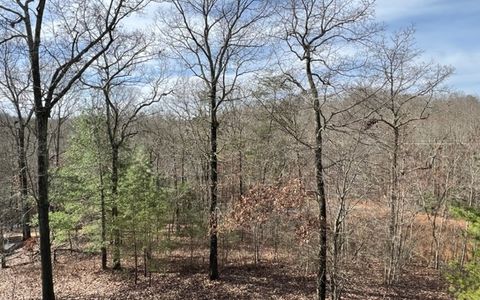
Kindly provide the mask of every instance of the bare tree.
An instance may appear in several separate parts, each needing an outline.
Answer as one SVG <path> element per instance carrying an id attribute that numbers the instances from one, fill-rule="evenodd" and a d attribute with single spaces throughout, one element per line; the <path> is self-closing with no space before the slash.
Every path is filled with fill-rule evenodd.
<path id="1" fill-rule="evenodd" d="M 16 174 L 15 161 L 11 159 L 15 156 L 11 154 L 15 147 L 14 137 L 12 136 L 8 127 L 0 123 L 0 138 L 4 141 L 0 145 L 0 174 L 3 174 L 0 178 L 0 269 L 7 268 L 7 256 L 10 249 L 7 249 L 8 243 L 8 227 L 18 222 L 16 219 L 17 215 L 16 206 L 13 202 L 17 201 L 16 197 L 12 197 L 12 190 L 16 189 L 14 178 Z M 7 117 L 0 115 L 0 118 Z"/>
<path id="2" fill-rule="evenodd" d="M 53 147 L 53 152 L 51 155 L 51 161 L 53 161 L 55 168 L 60 168 L 60 160 L 62 152 L 62 137 L 64 137 L 64 126 L 67 122 L 77 107 L 75 101 L 80 96 L 79 91 L 72 90 L 70 93 L 65 96 L 64 100 L 60 102 L 56 105 L 52 111 L 53 119 L 51 123 L 50 133 L 49 149 Z"/>
<path id="3" fill-rule="evenodd" d="M 326 1 L 308 0 L 288 0 L 280 14 L 283 30 L 279 35 L 283 39 L 288 50 L 298 60 L 293 65 L 303 64 L 303 71 L 298 73 L 288 70 L 283 72 L 286 80 L 296 85 L 311 102 L 314 115 L 315 127 L 314 131 L 315 141 L 311 147 L 315 153 L 316 198 L 319 206 L 320 234 L 320 242 L 318 252 L 317 297 L 322 300 L 326 298 L 327 270 L 327 214 L 324 172 L 324 132 L 335 117 L 348 111 L 351 107 L 331 110 L 325 108 L 328 100 L 338 98 L 338 89 L 342 86 L 334 79 L 350 72 L 358 66 L 350 60 L 345 60 L 342 56 L 345 47 L 369 38 L 377 29 L 371 22 L 373 7 L 373 1 L 357 1 L 335 0 Z"/>
<path id="4" fill-rule="evenodd" d="M 388 285 L 395 281 L 402 263 L 403 251 L 402 247 L 405 236 L 403 231 L 404 227 L 403 211 L 405 198 L 402 197 L 400 184 L 402 176 L 417 169 L 402 169 L 400 165 L 402 150 L 402 141 L 408 133 L 408 128 L 412 123 L 426 119 L 429 115 L 433 97 L 447 77 L 452 73 L 452 68 L 436 65 L 432 62 L 424 63 L 419 61 L 421 53 L 414 45 L 414 31 L 411 27 L 396 33 L 390 38 L 384 38 L 379 44 L 376 50 L 376 64 L 375 69 L 385 89 L 377 94 L 376 101 L 373 101 L 377 107 L 369 107 L 375 111 L 375 116 L 369 122 L 369 127 L 377 123 L 385 126 L 387 133 L 386 139 L 382 144 L 389 154 L 390 168 L 390 179 L 388 196 L 390 213 L 389 228 L 389 238 L 387 242 L 387 252 L 385 271 L 385 280 Z"/>
<path id="5" fill-rule="evenodd" d="M 360 133 L 345 139 L 338 139 L 334 146 L 334 151 L 337 158 L 333 158 L 335 162 L 327 174 L 327 180 L 331 182 L 334 192 L 332 196 L 335 200 L 330 207 L 334 210 L 332 218 L 330 266 L 329 277 L 331 299 L 336 300 L 341 299 L 343 293 L 347 287 L 345 267 L 349 259 L 355 259 L 355 255 L 348 256 L 349 253 L 355 253 L 358 249 L 349 249 L 349 240 L 352 234 L 357 230 L 356 225 L 349 226 L 349 215 L 358 203 L 364 199 L 366 195 L 365 191 L 370 187 L 364 187 L 366 180 L 362 180 L 365 175 L 366 164 L 369 157 L 368 147 L 361 143 L 362 134 Z"/>
<path id="6" fill-rule="evenodd" d="M 208 100 L 210 116 L 210 241 L 209 276 L 211 280 L 219 279 L 217 255 L 217 239 L 218 179 L 218 156 L 217 134 L 219 126 L 217 114 L 222 103 L 232 97 L 233 93 L 238 86 L 241 76 L 252 71 L 252 63 L 259 54 L 259 46 L 264 42 L 261 38 L 262 32 L 260 25 L 267 15 L 268 1 L 244 0 L 172 0 L 174 17 L 163 19 L 162 31 L 171 44 L 171 49 L 193 74 L 201 80 L 204 85 L 205 100 Z"/>
<path id="7" fill-rule="evenodd" d="M 10 133 L 15 140 L 17 156 L 18 179 L 19 185 L 21 213 L 22 233 L 23 241 L 31 237 L 30 220 L 31 208 L 28 199 L 27 148 L 27 132 L 29 123 L 33 114 L 33 109 L 31 99 L 31 77 L 28 68 L 28 64 L 23 57 L 18 55 L 23 51 L 19 44 L 11 42 L 0 45 L 1 49 L 0 58 L 1 67 L 0 94 L 2 98 L 7 100 L 5 104 L 0 108 L 4 113 L 0 120 L 8 128 Z"/>
<path id="8" fill-rule="evenodd" d="M 13 1 L 1 0 L 0 5 L 0 23 L 5 34 L 0 40 L 0 45 L 15 40 L 21 41 L 25 50 L 21 52 L 30 63 L 37 139 L 37 199 L 40 239 L 40 245 L 42 272 L 42 291 L 43 299 L 55 299 L 54 293 L 50 243 L 48 175 L 49 164 L 48 145 L 48 122 L 52 109 L 69 91 L 87 69 L 108 47 L 97 47 L 103 41 L 112 41 L 112 33 L 120 21 L 135 11 L 143 7 L 147 2 L 142 0 L 122 0 L 100 1 L 73 0 L 65 2 L 41 0 L 36 3 L 30 0 L 20 1 Z"/>

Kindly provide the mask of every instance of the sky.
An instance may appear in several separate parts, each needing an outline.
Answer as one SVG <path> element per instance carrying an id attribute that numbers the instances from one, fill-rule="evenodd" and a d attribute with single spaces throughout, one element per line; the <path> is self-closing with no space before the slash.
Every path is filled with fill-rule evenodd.
<path id="1" fill-rule="evenodd" d="M 455 71 L 447 82 L 447 87 L 454 91 L 463 92 L 480 98 L 480 0 L 376 0 L 376 19 L 386 25 L 389 32 L 413 25 L 416 30 L 416 38 L 417 46 L 424 51 L 424 59 L 434 61 L 440 64 L 447 65 L 454 67 Z M 141 15 L 129 19 L 129 27 L 141 27 L 151 23 L 159 4 Z"/>
<path id="2" fill-rule="evenodd" d="M 416 39 L 418 47 L 423 50 L 425 59 L 432 59 L 437 63 L 449 65 L 455 68 L 455 72 L 447 82 L 448 86 L 455 91 L 459 91 L 476 96 L 480 96 L 480 0 L 377 0 L 376 7 L 377 21 L 384 22 L 390 32 L 413 24 L 416 29 Z"/>

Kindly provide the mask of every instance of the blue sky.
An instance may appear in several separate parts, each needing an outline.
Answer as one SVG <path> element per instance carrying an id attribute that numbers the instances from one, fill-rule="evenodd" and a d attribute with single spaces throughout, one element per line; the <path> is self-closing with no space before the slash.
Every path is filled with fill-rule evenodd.
<path id="1" fill-rule="evenodd" d="M 432 59 L 436 62 L 454 67 L 455 72 L 446 84 L 454 91 L 460 91 L 480 97 L 480 0 L 376 0 L 376 12 L 377 20 L 386 24 L 388 29 L 392 31 L 404 27 L 412 25 L 416 28 L 416 39 L 418 47 L 423 50 L 425 60 Z M 129 19 L 128 26 L 136 28 L 148 25 L 152 22 L 155 12 L 161 4 L 155 4 L 141 16 L 136 16 Z"/>
<path id="2" fill-rule="evenodd" d="M 390 31 L 413 24 L 416 29 L 416 38 L 418 47 L 424 50 L 424 59 L 432 59 L 439 63 L 454 66 L 455 72 L 447 83 L 451 89 L 474 95 L 480 96 L 480 0 L 377 0 L 376 12 L 378 20 L 385 23 Z"/>

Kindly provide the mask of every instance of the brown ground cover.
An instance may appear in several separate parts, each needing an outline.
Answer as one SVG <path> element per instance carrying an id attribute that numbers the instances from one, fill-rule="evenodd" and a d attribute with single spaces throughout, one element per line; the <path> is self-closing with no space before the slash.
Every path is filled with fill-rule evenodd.
<path id="1" fill-rule="evenodd" d="M 193 265 L 188 256 L 183 257 L 177 255 L 164 262 L 165 271 L 145 277 L 140 274 L 138 283 L 134 284 L 134 272 L 130 265 L 121 271 L 100 271 L 99 257 L 85 254 L 62 252 L 54 268 L 55 284 L 57 299 L 207 299 L 313 299 L 315 294 L 315 275 L 306 275 L 287 265 L 267 261 L 255 266 L 247 263 L 233 262 L 221 269 L 221 280 L 214 282 L 208 281 L 205 271 L 208 267 L 198 259 Z M 372 263 L 365 267 L 353 267 L 349 269 L 344 299 L 450 299 L 446 292 L 447 288 L 437 271 L 421 266 L 411 265 L 396 285 L 388 289 L 381 284 L 382 268 L 381 263 Z M 39 262 L 32 262 L 24 249 L 20 249 L 8 260 L 9 268 L 0 270 L 0 299 L 40 299 L 41 292 Z"/>

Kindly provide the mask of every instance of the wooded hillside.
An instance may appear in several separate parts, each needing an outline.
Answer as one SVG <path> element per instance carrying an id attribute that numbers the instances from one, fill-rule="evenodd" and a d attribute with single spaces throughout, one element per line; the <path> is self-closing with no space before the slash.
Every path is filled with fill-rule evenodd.
<path id="1" fill-rule="evenodd" d="M 458 92 L 445 84 L 454 69 L 423 57 L 415 42 L 415 30 L 410 27 L 391 32 L 375 20 L 375 1 L 318 0 L 181 0 L 161 1 L 136 0 L 0 1 L 0 215 L 0 299 L 72 299 L 426 299 L 478 299 L 478 232 L 480 201 L 478 147 L 480 140 L 480 103 L 477 97 Z"/>

